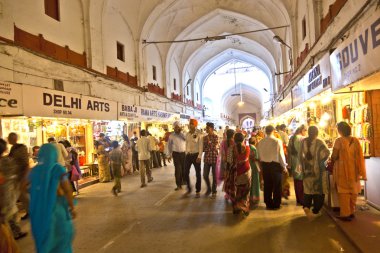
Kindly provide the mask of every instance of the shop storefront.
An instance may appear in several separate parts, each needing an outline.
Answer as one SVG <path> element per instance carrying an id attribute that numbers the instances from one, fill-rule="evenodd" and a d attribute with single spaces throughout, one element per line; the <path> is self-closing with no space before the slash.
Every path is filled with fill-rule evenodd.
<path id="1" fill-rule="evenodd" d="M 9 111 L 8 112 L 2 111 L 1 125 L 2 137 L 6 137 L 11 132 L 16 132 L 20 137 L 20 143 L 24 143 L 30 149 L 36 145 L 40 146 L 45 143 L 49 137 L 54 137 L 57 141 L 68 140 L 78 151 L 79 157 L 79 161 L 85 175 L 89 175 L 87 168 L 94 163 L 94 133 L 95 125 L 104 121 L 108 123 L 107 128 L 114 129 L 113 125 L 109 126 L 110 122 L 117 120 L 117 106 L 116 102 L 64 92 L 31 86 L 24 85 L 10 84 L 13 90 L 21 93 L 20 105 L 21 109 L 16 113 Z M 7 99 L 3 95 L 0 99 Z"/>
<path id="2" fill-rule="evenodd" d="M 157 138 L 164 136 L 165 130 L 172 131 L 172 123 L 180 118 L 179 114 L 172 113 L 154 109 L 138 106 L 119 103 L 118 106 L 118 119 L 124 122 L 127 126 L 129 136 L 131 136 L 135 130 L 139 134 L 140 129 L 148 130 L 151 134 Z"/>
<path id="3" fill-rule="evenodd" d="M 380 186 L 378 182 L 380 181 L 380 126 L 377 119 L 380 115 L 379 107 L 380 103 L 380 18 L 380 9 L 373 9 L 354 26 L 350 32 L 350 36 L 339 45 L 330 57 L 332 72 L 332 89 L 336 96 L 336 113 L 337 121 L 343 120 L 349 123 L 352 127 L 353 135 L 359 139 L 361 143 L 363 151 L 366 156 L 367 180 L 365 184 L 365 195 L 368 203 L 380 209 Z"/>

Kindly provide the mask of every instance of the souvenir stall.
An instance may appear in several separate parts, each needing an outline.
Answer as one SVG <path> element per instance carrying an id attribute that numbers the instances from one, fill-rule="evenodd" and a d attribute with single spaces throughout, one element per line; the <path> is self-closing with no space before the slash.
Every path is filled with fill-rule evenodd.
<path id="1" fill-rule="evenodd" d="M 165 129 L 166 129 L 170 132 L 174 130 L 173 129 L 172 124 L 176 121 L 180 120 L 180 116 L 179 114 L 162 111 L 148 108 L 140 107 L 140 114 L 142 122 L 141 123 L 141 129 L 144 129 L 150 132 L 155 138 L 163 137 L 165 133 Z"/>
<path id="2" fill-rule="evenodd" d="M 13 131 L 20 135 L 20 142 L 27 145 L 30 149 L 36 145 L 40 146 L 46 142 L 49 137 L 54 137 L 57 141 L 68 140 L 78 151 L 82 173 L 86 176 L 92 174 L 90 168 L 94 161 L 93 156 L 94 149 L 93 138 L 93 129 L 92 120 L 116 119 L 117 115 L 117 111 L 116 102 L 108 101 L 101 99 L 64 92 L 42 88 L 22 84 L 21 89 L 23 95 L 20 104 L 22 104 L 22 110 L 18 113 L 23 116 L 16 116 L 8 114 L 6 118 L 2 117 L 1 122 L 2 136 L 5 137 L 8 133 Z"/>
<path id="3" fill-rule="evenodd" d="M 352 134 L 360 140 L 363 151 L 366 156 L 366 161 L 367 181 L 363 181 L 365 194 L 365 198 L 367 202 L 378 209 L 380 209 L 380 135 L 380 125 L 377 119 L 380 115 L 380 73 L 380 37 L 378 36 L 380 29 L 380 9 L 373 8 L 368 11 L 368 15 L 366 15 L 353 26 L 349 32 L 350 36 L 338 45 L 330 57 L 332 76 L 332 90 L 336 94 L 337 108 L 337 121 L 343 120 L 349 123 L 352 127 Z M 364 38 L 368 38 L 368 43 L 357 43 Z"/>
<path id="4" fill-rule="evenodd" d="M 42 142 L 42 137 L 41 133 L 42 125 L 38 126 L 40 128 L 34 127 L 36 119 L 29 118 L 23 116 L 22 85 L 11 83 L 4 82 L 0 82 L 0 120 L 1 128 L 0 126 L 1 137 L 6 140 L 9 133 L 14 132 L 18 134 L 20 143 L 25 143 L 31 152 L 31 147 L 38 145 Z"/>

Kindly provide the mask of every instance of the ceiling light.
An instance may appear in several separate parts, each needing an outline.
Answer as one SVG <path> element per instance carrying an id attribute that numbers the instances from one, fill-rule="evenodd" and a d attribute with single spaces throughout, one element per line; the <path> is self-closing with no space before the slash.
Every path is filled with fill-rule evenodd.
<path id="1" fill-rule="evenodd" d="M 239 101 L 238 104 L 238 106 L 243 106 L 244 104 L 244 102 L 243 101 Z"/>

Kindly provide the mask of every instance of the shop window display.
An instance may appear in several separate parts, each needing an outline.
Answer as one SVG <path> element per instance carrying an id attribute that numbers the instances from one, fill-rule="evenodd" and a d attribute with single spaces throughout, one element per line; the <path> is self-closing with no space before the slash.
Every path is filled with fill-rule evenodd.
<path id="1" fill-rule="evenodd" d="M 340 105 L 337 109 L 340 114 L 340 119 L 345 121 L 351 125 L 352 129 L 352 135 L 359 139 L 363 152 L 364 156 L 371 156 L 370 147 L 370 141 L 372 134 L 372 129 L 370 121 L 370 113 L 366 99 L 366 92 L 353 92 L 344 95 L 338 96 L 337 100 L 339 101 Z"/>

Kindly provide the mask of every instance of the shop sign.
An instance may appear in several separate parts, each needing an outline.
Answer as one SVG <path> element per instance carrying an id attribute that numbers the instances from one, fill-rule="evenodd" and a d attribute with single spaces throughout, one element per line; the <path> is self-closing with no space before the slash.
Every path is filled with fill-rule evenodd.
<path id="1" fill-rule="evenodd" d="M 363 22 L 356 26 L 355 30 L 350 33 L 349 37 L 342 42 L 335 51 L 331 54 L 330 58 L 332 75 L 332 90 L 334 91 L 344 87 L 358 80 L 379 70 L 380 68 L 379 62 L 380 56 L 380 9 L 377 9 L 372 15 L 364 15 Z"/>
<path id="2" fill-rule="evenodd" d="M 18 84 L 13 84 L 0 82 L 0 115 L 23 115 L 22 96 L 22 86 Z"/>
<path id="3" fill-rule="evenodd" d="M 304 82 L 305 78 L 303 78 L 297 83 L 298 84 L 294 86 L 292 90 L 292 95 L 293 107 L 296 107 L 301 104 L 305 101 L 304 90 L 305 87 Z"/>
<path id="4" fill-rule="evenodd" d="M 136 121 L 140 121 L 141 117 L 141 107 L 139 106 L 131 105 L 127 105 L 122 103 L 118 103 L 118 119 L 121 120 L 127 120 L 132 122 Z"/>
<path id="5" fill-rule="evenodd" d="M 283 114 L 292 109 L 292 96 L 290 92 L 281 102 L 277 104 L 276 108 L 274 110 L 274 116 L 277 117 Z"/>
<path id="6" fill-rule="evenodd" d="M 159 110 L 148 108 L 141 107 L 139 108 L 140 114 L 142 119 L 149 121 L 164 121 L 173 120 L 175 116 L 175 114 Z"/>
<path id="7" fill-rule="evenodd" d="M 188 120 L 192 117 L 191 116 L 186 114 L 180 113 L 180 119 L 183 120 Z"/>
<path id="8" fill-rule="evenodd" d="M 68 118 L 88 119 L 109 120 L 117 120 L 117 103 L 115 102 L 93 97 L 86 96 L 70 93 L 48 89 L 24 85 L 23 88 L 23 95 L 24 115 L 29 116 L 51 117 Z"/>
<path id="9" fill-rule="evenodd" d="M 325 54 L 319 62 L 310 70 L 308 72 L 305 76 L 305 80 L 304 81 L 306 86 L 305 89 L 305 100 L 307 100 L 327 89 L 330 88 L 331 79 L 330 76 L 330 61 L 329 54 Z"/>

